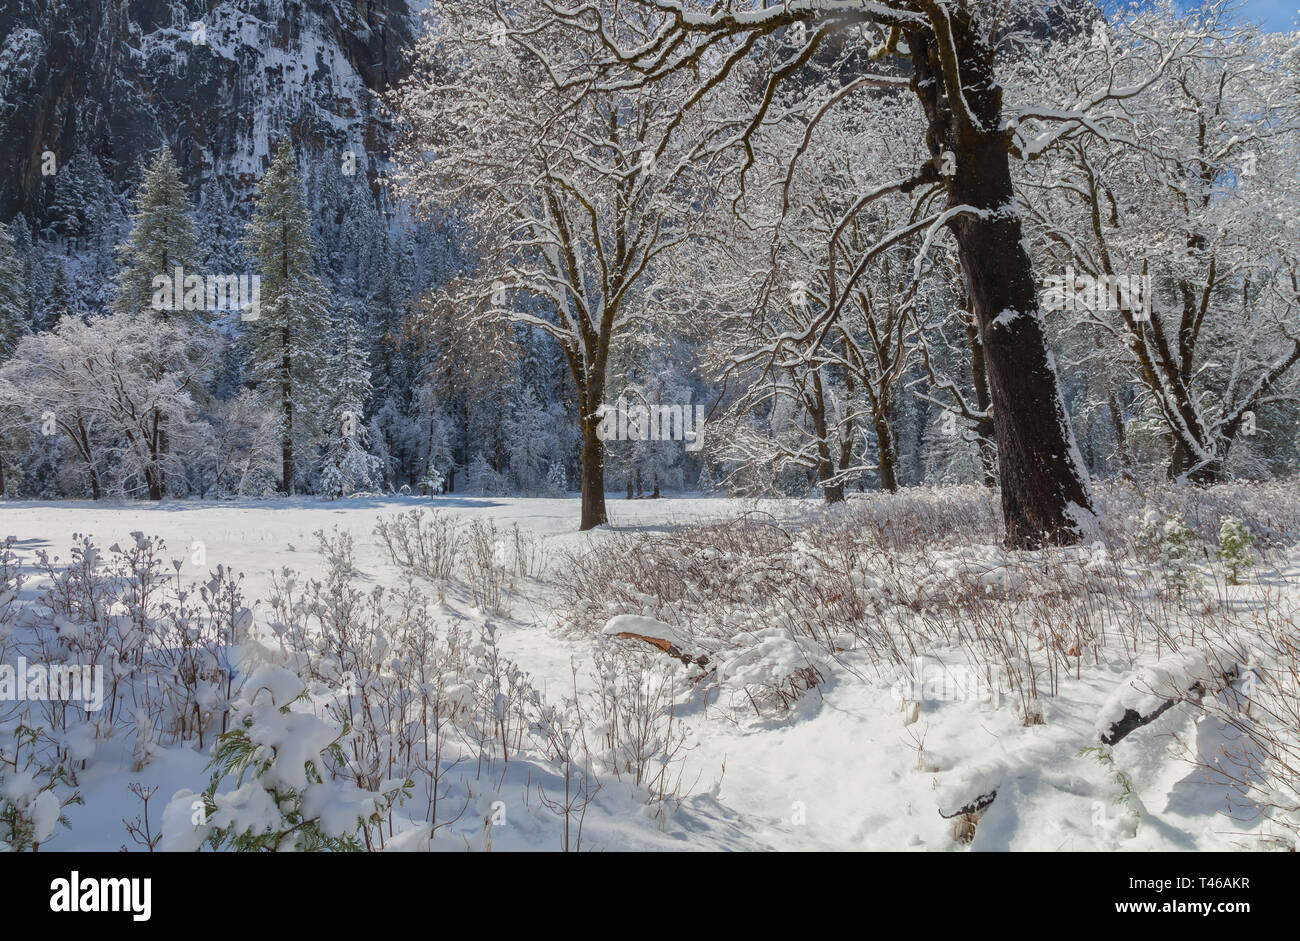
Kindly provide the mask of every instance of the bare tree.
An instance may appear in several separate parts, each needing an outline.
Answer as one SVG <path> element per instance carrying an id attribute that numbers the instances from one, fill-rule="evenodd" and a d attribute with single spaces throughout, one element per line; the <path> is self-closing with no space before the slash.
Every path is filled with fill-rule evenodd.
<path id="1" fill-rule="evenodd" d="M 1193 14 L 1149 10 L 1063 43 L 1050 71 L 1030 80 L 1058 82 L 1063 94 L 1085 99 L 1114 86 L 1143 89 L 1095 120 L 1100 134 L 1059 138 L 1027 174 L 1024 186 L 1030 233 L 1043 255 L 1074 274 L 1057 299 L 1070 311 L 1062 316 L 1083 345 L 1119 364 L 1143 391 L 1142 404 L 1167 429 L 1170 477 L 1212 482 L 1222 476 L 1228 450 L 1253 411 L 1296 394 L 1281 385 L 1300 357 L 1294 228 L 1296 145 L 1300 124 L 1293 53 L 1286 41 L 1237 23 L 1220 3 Z M 1134 282 L 1149 285 L 1122 304 L 1099 295 Z M 1120 446 L 1124 432 L 1110 385 L 1105 390 Z M 1178 54 L 1176 37 L 1196 37 L 1195 52 Z M 1154 73 L 1160 81 L 1143 85 L 1142 77 Z"/>
<path id="2" fill-rule="evenodd" d="M 1022 119 L 1053 128 L 1038 137 L 1087 129 L 1092 111 L 1125 92 L 1113 89 L 1077 106 L 1005 107 L 997 70 L 1000 53 L 1042 45 L 1043 27 L 1070 28 L 1079 20 L 1074 3 L 1038 4 L 1014 0 L 885 0 L 863 3 L 856 0 L 768 0 L 754 4 L 640 0 L 567 6 L 546 2 L 535 28 L 600 39 L 601 55 L 569 63 L 565 85 L 580 98 L 603 89 L 655 89 L 689 78 L 689 90 L 676 99 L 684 114 L 729 85 L 750 107 L 732 139 L 747 165 L 753 161 L 750 140 L 759 127 L 802 107 L 814 120 L 851 94 L 910 90 L 923 109 L 929 160 L 904 177 L 868 189 L 849 211 L 856 213 L 885 196 L 939 183 L 946 198 L 942 207 L 891 233 L 861 255 L 849 280 L 835 284 L 826 310 L 811 327 L 822 333 L 843 313 L 871 262 L 891 246 L 919 234 L 915 273 L 920 277 L 929 248 L 945 229 L 955 240 L 984 355 L 998 448 L 1002 501 L 1009 545 L 1023 547 L 1075 542 L 1092 524 L 1093 502 L 1047 347 L 1033 267 L 1025 242 L 1011 175 L 1011 155 L 1030 156 L 1037 141 L 1018 134 Z M 815 97 L 806 92 L 820 80 L 823 91 Z"/>
<path id="3" fill-rule="evenodd" d="M 604 446 L 598 432 L 613 347 L 644 323 L 665 313 L 656 293 L 670 273 L 670 253 L 690 238 L 691 208 L 707 198 L 702 182 L 708 154 L 702 139 L 669 133 L 682 127 L 674 109 L 646 94 L 594 90 L 576 101 L 561 93 L 551 66 L 558 56 L 582 52 L 548 40 L 489 2 L 470 2 L 441 10 L 436 27 L 417 47 L 415 71 L 393 99 L 409 128 L 398 154 L 405 192 L 425 211 L 464 202 L 479 241 L 479 268 L 443 298 L 445 306 L 467 322 L 487 323 L 499 334 L 516 324 L 539 330 L 559 343 L 577 392 L 582 445 L 582 530 L 605 523 Z"/>

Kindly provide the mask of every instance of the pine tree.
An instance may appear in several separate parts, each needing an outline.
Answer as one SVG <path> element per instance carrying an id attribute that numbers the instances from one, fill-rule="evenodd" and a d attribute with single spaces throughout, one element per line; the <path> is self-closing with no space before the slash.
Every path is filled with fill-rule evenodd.
<path id="1" fill-rule="evenodd" d="M 0 222 L 0 360 L 7 358 L 12 354 L 22 336 L 27 333 L 28 320 L 25 300 L 22 294 L 24 280 L 21 260 L 16 256 L 14 240 L 7 226 Z"/>
<path id="2" fill-rule="evenodd" d="M 56 260 L 49 299 L 33 327 L 34 332 L 43 332 L 53 329 L 60 319 L 76 310 L 72 287 L 67 276 L 66 268 L 61 261 Z"/>
<path id="3" fill-rule="evenodd" d="M 1228 573 L 1228 583 L 1234 585 L 1241 584 L 1242 577 L 1253 564 L 1252 551 L 1253 537 L 1243 521 L 1231 516 L 1223 517 L 1219 533 L 1219 557 L 1223 562 Z"/>
<path id="4" fill-rule="evenodd" d="M 26 305 L 21 294 L 23 283 L 22 263 L 15 253 L 13 238 L 5 225 L 0 222 L 0 363 L 12 355 L 22 337 L 27 331 Z M 0 499 L 5 496 L 7 487 L 5 464 L 10 458 L 10 431 L 0 427 Z"/>
<path id="5" fill-rule="evenodd" d="M 21 264 L 21 293 L 24 299 L 25 310 L 27 323 L 37 330 L 42 318 L 41 275 L 43 271 L 43 252 L 32 236 L 31 229 L 22 215 L 16 215 L 12 221 L 10 227 L 15 253 Z"/>
<path id="6" fill-rule="evenodd" d="M 200 193 L 200 204 L 196 226 L 197 255 L 204 273 L 234 273 L 243 270 L 243 261 L 237 241 L 225 225 L 230 216 L 224 195 L 214 173 L 203 183 Z"/>
<path id="7" fill-rule="evenodd" d="M 152 308 L 155 292 L 153 279 L 162 275 L 173 279 L 175 269 L 194 265 L 198 262 L 194 226 L 189 197 L 169 147 L 163 146 L 149 166 L 136 196 L 131 231 L 125 243 L 119 247 L 122 266 L 118 276 L 119 290 L 114 302 L 114 311 L 135 315 Z M 159 310 L 159 317 L 168 321 L 175 319 L 198 320 L 194 311 L 181 311 L 184 284 L 172 284 L 172 291 L 175 310 Z"/>
<path id="8" fill-rule="evenodd" d="M 321 474 L 321 492 L 332 499 L 377 487 L 381 471 L 381 461 L 368 449 L 370 429 L 362 420 L 371 394 L 370 357 L 360 325 L 350 314 L 346 314 L 333 331 L 332 349 L 328 357 L 327 375 L 331 398 L 323 464 Z"/>
<path id="9" fill-rule="evenodd" d="M 78 237 L 82 235 L 93 204 L 91 165 L 98 171 L 98 163 L 88 153 L 83 142 L 71 159 L 55 175 L 52 197 L 45 211 L 48 233 L 55 238 L 63 239 L 68 245 L 69 253 L 76 250 Z"/>
<path id="10" fill-rule="evenodd" d="M 555 452 L 554 439 L 547 427 L 547 415 L 531 387 L 525 387 L 506 420 L 505 444 L 511 470 L 517 486 L 525 493 L 536 493 L 544 484 L 544 475 L 550 456 Z"/>
<path id="11" fill-rule="evenodd" d="M 113 311 L 124 316 L 156 318 L 162 328 L 198 324 L 205 299 L 201 294 L 198 305 L 185 301 L 185 282 L 175 283 L 176 271 L 196 262 L 196 246 L 190 200 L 169 147 L 164 144 L 148 167 L 135 198 L 131 230 L 124 244 L 119 247 L 122 265 L 118 275 L 118 292 L 113 302 Z M 167 493 L 167 482 L 162 471 L 171 448 L 167 415 L 155 409 L 158 432 L 156 439 L 155 471 L 149 482 L 149 499 L 160 500 Z M 163 276 L 173 279 L 168 304 L 154 304 L 156 293 L 154 279 Z M 166 365 L 160 362 L 147 362 L 144 366 L 152 371 L 156 380 L 162 380 Z"/>
<path id="12" fill-rule="evenodd" d="M 287 494 L 294 493 L 296 454 L 305 454 L 314 437 L 312 417 L 322 413 L 322 335 L 326 319 L 327 295 L 321 282 L 313 273 L 314 246 L 311 236 L 311 221 L 288 139 L 284 140 L 259 188 L 255 211 L 248 228 L 247 247 L 261 277 L 261 305 L 256 319 L 250 319 L 251 345 L 248 374 L 275 402 L 280 417 L 282 462 L 281 491 Z"/>
<path id="13" fill-rule="evenodd" d="M 1160 531 L 1161 539 L 1158 565 L 1162 573 L 1165 590 L 1180 598 L 1199 583 L 1194 564 L 1195 536 L 1180 514 L 1174 514 L 1167 519 Z"/>

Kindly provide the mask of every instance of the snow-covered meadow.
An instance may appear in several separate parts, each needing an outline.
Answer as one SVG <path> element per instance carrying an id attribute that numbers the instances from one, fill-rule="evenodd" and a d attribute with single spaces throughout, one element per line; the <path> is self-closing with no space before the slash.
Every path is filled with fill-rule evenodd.
<path id="1" fill-rule="evenodd" d="M 1284 483 L 1142 493 L 1113 485 L 1101 489 L 1105 528 L 1092 545 L 1027 553 L 1001 550 L 996 495 L 975 486 L 855 497 L 831 510 L 806 500 L 610 499 L 611 525 L 577 533 L 577 499 L 372 497 L 146 504 L 5 503 L 0 535 L 14 537 L 0 575 L 0 663 L 104 663 L 110 694 L 98 713 L 46 701 L 0 701 L 0 836 L 39 839 L 42 850 L 139 850 L 161 833 L 160 849 L 350 846 L 378 849 L 873 849 L 1210 850 L 1295 846 L 1296 812 L 1297 683 L 1295 616 L 1300 595 L 1300 500 Z M 1219 552 L 1224 518 L 1243 520 L 1247 534 L 1237 586 Z M 1125 709 L 1156 719 L 1127 731 Z M 146 813 L 131 784 L 154 789 Z"/>

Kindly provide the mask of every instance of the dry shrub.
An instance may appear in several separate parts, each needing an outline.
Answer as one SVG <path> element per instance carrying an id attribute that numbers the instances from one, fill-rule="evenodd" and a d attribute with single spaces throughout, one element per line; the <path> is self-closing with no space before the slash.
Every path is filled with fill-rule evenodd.
<path id="1" fill-rule="evenodd" d="M 1056 695 L 1061 677 L 1113 656 L 1137 657 L 1212 642 L 1235 615 L 1222 599 L 1199 592 L 1168 598 L 1159 592 L 1160 576 L 1134 551 L 1133 540 L 1150 501 L 1129 487 L 1104 485 L 1098 493 L 1105 521 L 1099 539 L 1090 545 L 1028 552 L 1004 550 L 997 493 L 975 486 L 862 496 L 809 519 L 785 522 L 755 510 L 721 521 L 670 527 L 667 532 L 616 532 L 591 549 L 568 552 L 559 562 L 560 620 L 578 631 L 597 633 L 612 616 L 638 614 L 665 622 L 714 662 L 726 662 L 749 649 L 766 631 L 779 631 L 806 654 L 780 681 L 766 684 L 767 700 L 785 708 L 824 676 L 816 650 L 853 670 L 895 671 L 920 654 L 942 648 L 961 647 L 976 672 L 999 680 L 1029 725 L 1043 721 L 1039 697 Z M 1158 506 L 1184 515 L 1210 555 L 1223 514 L 1246 519 L 1261 545 L 1280 546 L 1300 531 L 1298 500 L 1270 486 L 1229 485 L 1220 489 L 1172 488 L 1159 494 Z M 866 656 L 842 657 L 847 649 Z"/>

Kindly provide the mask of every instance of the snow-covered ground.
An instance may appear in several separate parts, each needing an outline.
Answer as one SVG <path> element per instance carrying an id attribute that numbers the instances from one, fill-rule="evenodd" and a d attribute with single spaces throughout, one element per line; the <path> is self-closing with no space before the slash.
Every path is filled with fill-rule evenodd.
<path id="1" fill-rule="evenodd" d="M 675 709 L 688 745 L 679 765 L 681 802 L 664 810 L 635 788 L 604 785 L 586 815 L 582 849 L 753 849 L 960 850 L 951 814 L 965 803 L 996 790 L 968 847 L 991 850 L 1206 850 L 1256 847 L 1261 824 L 1258 812 L 1188 756 L 1212 763 L 1232 747 L 1230 730 L 1192 705 L 1178 705 L 1118 743 L 1110 763 L 1080 749 L 1097 745 L 1100 718 L 1141 697 L 1134 671 L 1170 660 L 1155 646 L 1134 658 L 1117 653 L 1058 676 L 1056 695 L 1039 694 L 1042 723 L 1029 724 L 1005 689 L 982 689 L 978 695 L 919 695 L 859 646 L 849 644 L 821 668 L 825 680 L 784 711 L 742 716 L 722 703 L 717 687 L 704 679 Z M 35 599 L 43 583 L 33 564 L 37 549 L 65 557 L 75 534 L 91 534 L 100 547 L 127 543 L 135 530 L 165 540 L 167 557 L 182 560 L 182 579 L 200 581 L 219 563 L 245 574 L 244 593 L 264 621 L 274 573 L 286 567 L 320 578 L 325 564 L 313 532 L 335 528 L 354 537 L 357 575 L 365 583 L 399 587 L 407 578 L 374 534 L 377 519 L 417 507 L 438 509 L 464 521 L 483 518 L 506 530 L 516 525 L 539 538 L 546 565 L 539 577 L 518 579 L 503 606 L 509 616 L 488 616 L 474 608 L 464 584 L 451 583 L 436 616 L 475 629 L 491 619 L 501 651 L 528 673 L 545 698 L 558 701 L 572 691 L 575 663 L 579 688 L 589 689 L 595 636 L 566 624 L 561 596 L 564 555 L 637 532 L 656 533 L 757 512 L 792 531 L 825 513 L 815 502 L 679 498 L 629 501 L 610 497 L 611 525 L 585 535 L 576 531 L 577 499 L 368 497 L 329 502 L 313 499 L 113 505 L 84 502 L 7 502 L 0 509 L 0 536 L 13 535 L 28 577 L 19 602 Z M 160 749 L 141 771 L 134 771 L 129 728 L 100 746 L 76 782 L 85 804 L 66 808 L 68 820 L 43 850 L 114 850 L 129 842 L 122 822 L 141 813 L 126 785 L 138 782 L 159 787 L 149 808 L 155 832 L 172 795 L 206 788 L 207 751 L 192 743 Z M 496 817 L 486 844 L 495 849 L 557 849 L 561 842 L 559 818 L 536 797 L 540 774 L 550 795 L 561 785 L 542 766 L 524 761 L 506 766 L 456 800 L 473 805 L 434 840 L 435 848 L 484 847 L 484 817 Z M 1225 602 L 1239 609 L 1262 603 L 1294 607 L 1300 596 L 1300 552 L 1292 548 L 1257 570 Z M 916 682 L 966 662 L 958 648 L 917 650 L 927 668 Z M 1129 777 L 1134 797 L 1126 800 L 1116 772 Z"/>

